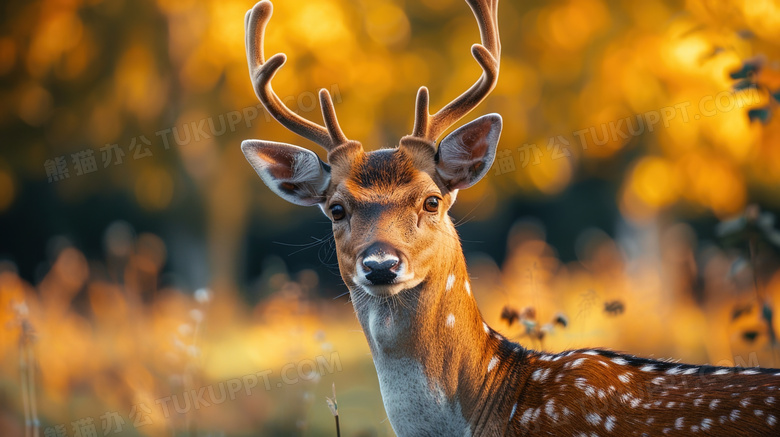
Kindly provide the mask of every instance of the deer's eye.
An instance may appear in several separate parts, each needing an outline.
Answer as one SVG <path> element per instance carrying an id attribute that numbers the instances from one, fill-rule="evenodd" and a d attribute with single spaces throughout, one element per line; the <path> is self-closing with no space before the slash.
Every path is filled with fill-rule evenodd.
<path id="1" fill-rule="evenodd" d="M 438 198 L 434 196 L 430 196 L 425 200 L 424 205 L 424 209 L 429 212 L 434 213 L 438 211 L 440 202 Z"/>
<path id="2" fill-rule="evenodd" d="M 346 215 L 346 212 L 344 208 L 341 204 L 335 204 L 330 207 L 330 209 L 331 215 L 334 221 L 338 221 L 343 219 Z"/>

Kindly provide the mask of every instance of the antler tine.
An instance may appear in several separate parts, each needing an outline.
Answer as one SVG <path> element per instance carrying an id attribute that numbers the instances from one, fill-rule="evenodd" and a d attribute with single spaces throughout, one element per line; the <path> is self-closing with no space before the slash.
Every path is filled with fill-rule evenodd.
<path id="1" fill-rule="evenodd" d="M 257 97 L 272 116 L 281 124 L 291 131 L 320 145 L 328 151 L 348 141 L 339 127 L 332 101 L 327 90 L 320 90 L 320 99 L 325 127 L 310 121 L 290 110 L 275 93 L 271 85 L 271 81 L 277 72 L 286 62 L 286 56 L 281 53 L 276 54 L 266 60 L 264 54 L 264 41 L 265 29 L 273 13 L 273 7 L 271 1 L 264 0 L 257 3 L 252 9 L 247 12 L 245 20 L 247 56 L 251 80 Z"/>
<path id="2" fill-rule="evenodd" d="M 413 136 L 422 138 L 434 142 L 442 133 L 481 103 L 495 87 L 498 79 L 501 49 L 497 21 L 497 14 L 498 0 L 466 0 L 475 16 L 480 30 L 481 44 L 474 44 L 471 50 L 473 57 L 482 68 L 483 72 L 479 79 L 465 92 L 441 109 L 435 115 L 429 115 L 429 102 L 428 91 L 426 87 L 421 87 L 417 94 L 415 121 Z"/>
<path id="3" fill-rule="evenodd" d="M 320 104 L 324 121 L 331 140 L 336 145 L 343 144 L 349 141 L 340 128 L 331 96 L 327 89 L 322 88 L 319 93 Z"/>
<path id="4" fill-rule="evenodd" d="M 426 138 L 429 127 L 430 116 L 429 115 L 429 92 L 427 87 L 423 86 L 419 88 L 416 99 L 415 121 L 412 136 Z"/>

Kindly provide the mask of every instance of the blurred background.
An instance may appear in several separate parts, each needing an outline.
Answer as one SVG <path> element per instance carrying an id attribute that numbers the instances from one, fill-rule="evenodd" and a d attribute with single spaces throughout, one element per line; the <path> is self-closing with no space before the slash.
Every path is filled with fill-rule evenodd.
<path id="1" fill-rule="evenodd" d="M 276 124 L 258 104 L 248 77 L 244 47 L 244 14 L 254 3 L 241 0 L 35 0 L 2 4 L 0 34 L 0 434 L 10 437 L 335 435 L 334 419 L 324 400 L 336 391 L 343 436 L 393 436 L 384 412 L 371 357 L 338 273 L 329 222 L 316 208 L 293 207 L 266 189 L 239 151 L 241 139 L 259 138 L 319 149 Z M 780 367 L 777 312 L 780 295 L 780 234 L 774 220 L 780 208 L 780 4 L 777 0 L 669 1 L 592 0 L 502 1 L 499 10 L 503 52 L 499 87 L 468 119 L 490 112 L 503 114 L 504 128 L 492 174 L 460 196 L 452 212 L 463 240 L 475 294 L 487 323 L 526 346 L 554 351 L 577 347 L 607 347 L 644 356 L 723 365 Z M 411 130 L 415 90 L 428 85 L 434 111 L 467 88 L 481 73 L 468 48 L 480 38 L 473 17 L 462 0 L 278 0 L 267 32 L 266 53 L 285 52 L 290 58 L 272 84 L 296 112 L 319 123 L 318 88 L 331 90 L 345 134 L 371 148 L 390 147 Z"/>

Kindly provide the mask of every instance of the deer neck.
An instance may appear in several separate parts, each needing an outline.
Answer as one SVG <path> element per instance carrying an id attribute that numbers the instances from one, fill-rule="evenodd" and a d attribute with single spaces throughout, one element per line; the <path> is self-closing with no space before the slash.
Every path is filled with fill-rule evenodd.
<path id="1" fill-rule="evenodd" d="M 360 290 L 351 290 L 354 307 L 368 341 L 379 379 L 382 396 L 389 419 L 398 435 L 422 435 L 426 429 L 433 435 L 471 435 L 476 429 L 483 433 L 487 423 L 499 423 L 496 418 L 510 415 L 510 411 L 503 411 L 501 400 L 515 391 L 520 379 L 511 369 L 516 368 L 510 361 L 516 361 L 524 355 L 524 351 L 489 328 L 484 322 L 471 291 L 464 257 L 458 245 L 458 250 L 442 256 L 439 264 L 420 285 L 390 298 L 376 298 Z"/>

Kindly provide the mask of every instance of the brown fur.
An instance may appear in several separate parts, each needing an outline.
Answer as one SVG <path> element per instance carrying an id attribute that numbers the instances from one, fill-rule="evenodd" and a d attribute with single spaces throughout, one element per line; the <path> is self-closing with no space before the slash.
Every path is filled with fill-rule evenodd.
<path id="1" fill-rule="evenodd" d="M 705 435 L 710 436 L 763 436 L 778 435 L 780 411 L 780 380 L 773 369 L 742 369 L 689 365 L 643 359 L 603 350 L 581 350 L 552 355 L 529 352 L 524 366 L 539 373 L 528 378 L 517 396 L 518 403 L 513 420 L 509 422 L 508 430 L 510 435 L 572 435 L 572 429 L 600 435 L 635 436 L 669 435 L 674 436 Z"/>

